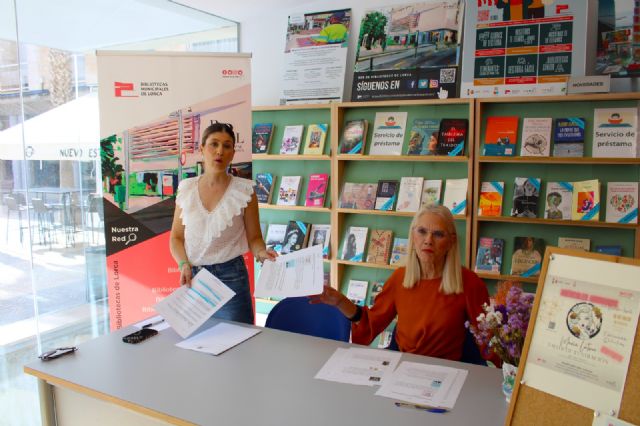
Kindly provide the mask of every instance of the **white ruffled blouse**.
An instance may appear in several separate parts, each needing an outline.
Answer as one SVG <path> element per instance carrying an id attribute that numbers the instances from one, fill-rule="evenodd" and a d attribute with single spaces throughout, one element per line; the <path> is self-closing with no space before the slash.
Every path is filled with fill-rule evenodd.
<path id="1" fill-rule="evenodd" d="M 248 246 L 244 222 L 244 210 L 252 198 L 254 182 L 233 176 L 224 194 L 213 211 L 208 211 L 204 206 L 200 198 L 198 190 L 198 177 L 190 178 L 181 181 L 179 185 L 176 200 L 177 205 L 182 209 L 181 219 L 185 227 L 185 248 L 189 261 L 192 265 L 198 266 L 223 263 L 247 252 Z"/>

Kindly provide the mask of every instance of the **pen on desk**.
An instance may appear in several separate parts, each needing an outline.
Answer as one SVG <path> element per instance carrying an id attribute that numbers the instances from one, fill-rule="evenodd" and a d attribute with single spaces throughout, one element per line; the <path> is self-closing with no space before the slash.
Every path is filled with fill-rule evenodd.
<path id="1" fill-rule="evenodd" d="M 396 407 L 406 408 L 410 408 L 429 412 L 434 413 L 446 413 L 450 410 L 443 408 L 431 407 L 422 405 L 409 403 L 395 402 Z"/>
<path id="2" fill-rule="evenodd" d="M 142 326 L 143 329 L 148 328 L 154 327 L 155 326 L 165 321 L 165 319 L 160 319 L 160 320 L 150 323 L 146 324 Z"/>

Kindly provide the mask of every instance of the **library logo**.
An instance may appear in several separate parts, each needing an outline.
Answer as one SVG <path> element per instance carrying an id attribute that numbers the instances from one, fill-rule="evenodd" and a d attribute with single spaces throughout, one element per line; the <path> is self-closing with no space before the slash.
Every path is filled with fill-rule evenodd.
<path id="1" fill-rule="evenodd" d="M 138 97 L 135 91 L 134 87 L 134 83 L 124 82 L 114 82 L 115 97 Z"/>

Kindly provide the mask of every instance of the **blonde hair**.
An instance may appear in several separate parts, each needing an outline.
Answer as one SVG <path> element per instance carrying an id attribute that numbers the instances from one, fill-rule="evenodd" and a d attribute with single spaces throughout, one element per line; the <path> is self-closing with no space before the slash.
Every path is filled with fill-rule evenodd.
<path id="1" fill-rule="evenodd" d="M 409 289 L 414 287 L 421 278 L 421 269 L 419 260 L 414 245 L 413 231 L 416 226 L 419 219 L 426 214 L 432 214 L 438 216 L 444 221 L 447 231 L 455 240 L 445 257 L 445 262 L 442 274 L 442 278 L 439 291 L 445 294 L 459 294 L 463 292 L 463 288 L 461 268 L 461 263 L 457 241 L 457 234 L 453 217 L 449 209 L 443 206 L 432 204 L 424 207 L 419 210 L 413 218 L 409 230 L 408 251 L 405 274 L 403 282 L 403 286 Z"/>

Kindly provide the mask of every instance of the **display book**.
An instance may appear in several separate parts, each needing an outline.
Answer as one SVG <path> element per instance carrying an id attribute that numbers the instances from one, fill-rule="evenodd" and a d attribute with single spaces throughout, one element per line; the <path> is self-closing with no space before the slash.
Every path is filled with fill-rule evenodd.
<path id="1" fill-rule="evenodd" d="M 294 125 L 287 125 L 284 127 L 280 150 L 280 155 L 323 155 L 329 124 L 323 123 L 313 123 L 306 126 L 306 134 L 305 131 L 305 125 L 300 124 Z M 275 125 L 272 123 L 259 123 L 254 125 L 252 133 L 252 154 L 268 154 L 273 136 L 275 132 Z"/>
<path id="2" fill-rule="evenodd" d="M 292 220 L 285 224 L 281 224 L 273 223 L 268 225 L 265 238 L 264 238 L 267 248 L 272 249 L 279 254 L 286 254 L 308 247 L 319 245 L 323 245 L 323 258 L 328 259 L 330 254 L 330 242 L 331 226 L 328 224 L 310 224 L 303 221 Z"/>
<path id="3" fill-rule="evenodd" d="M 405 238 L 394 237 L 392 230 L 374 229 L 369 232 L 369 227 L 351 226 L 346 230 L 344 237 L 340 260 L 363 263 L 364 262 L 377 265 L 403 265 L 408 252 L 407 247 L 408 240 Z"/>
<path id="4" fill-rule="evenodd" d="M 556 157 L 583 157 L 587 120 L 583 117 L 561 117 L 557 118 L 545 117 L 527 117 L 523 118 L 520 156 L 538 156 L 543 157 L 552 155 Z M 636 158 L 640 156 L 639 146 L 637 142 L 638 108 L 595 108 L 593 116 L 593 132 L 591 157 L 596 158 Z M 484 156 L 516 156 L 516 144 L 518 137 L 519 116 L 489 116 L 486 121 L 483 150 Z M 553 151 L 550 150 L 553 143 Z"/>
<path id="5" fill-rule="evenodd" d="M 328 185 L 328 174 L 322 173 L 308 175 L 308 179 L 307 192 L 305 198 L 304 205 L 308 207 L 324 207 Z M 302 179 L 302 176 L 282 176 L 277 195 L 276 205 L 289 206 L 297 206 Z M 264 172 L 256 174 L 255 180 L 256 186 L 255 192 L 259 203 L 264 204 L 271 204 L 276 176 L 271 173 Z"/>
<path id="6" fill-rule="evenodd" d="M 413 122 L 405 155 L 426 155 L 459 156 L 464 155 L 465 144 L 468 138 L 468 119 L 456 118 L 444 118 L 440 120 L 428 118 L 416 118 Z M 401 155 L 404 143 L 407 117 L 408 112 L 377 112 L 375 120 L 369 155 Z M 339 144 L 339 154 L 362 155 L 365 151 L 367 141 L 368 119 L 356 119 L 345 122 Z"/>

